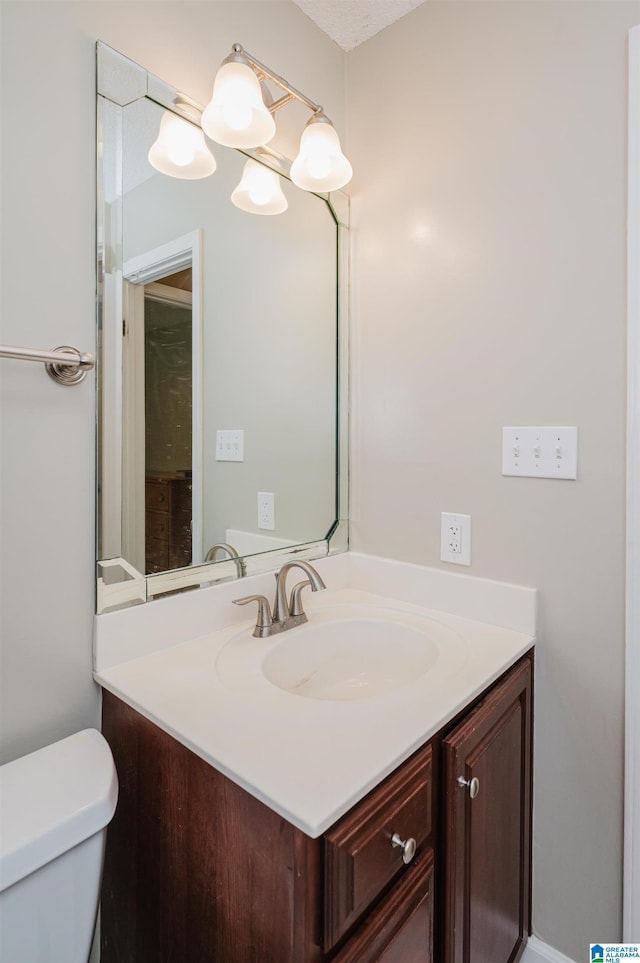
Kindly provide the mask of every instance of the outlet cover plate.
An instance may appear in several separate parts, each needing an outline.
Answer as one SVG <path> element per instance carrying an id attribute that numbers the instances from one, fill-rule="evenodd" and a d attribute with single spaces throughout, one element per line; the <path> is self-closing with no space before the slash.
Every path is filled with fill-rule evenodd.
<path id="1" fill-rule="evenodd" d="M 441 560 L 447 562 L 469 566 L 471 565 L 471 516 L 457 513 L 443 513 L 441 515 Z"/>
<path id="2" fill-rule="evenodd" d="M 257 492 L 258 510 L 258 529 L 275 531 L 275 495 L 271 492 Z"/>

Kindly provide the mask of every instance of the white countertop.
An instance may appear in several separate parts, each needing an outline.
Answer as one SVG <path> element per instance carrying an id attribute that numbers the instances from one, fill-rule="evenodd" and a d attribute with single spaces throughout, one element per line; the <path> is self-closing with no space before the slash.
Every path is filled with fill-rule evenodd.
<path id="1" fill-rule="evenodd" d="M 429 672 L 390 692 L 349 702 L 299 697 L 272 685 L 255 669 L 236 679 L 219 669 L 230 648 L 250 640 L 255 618 L 247 618 L 247 610 L 230 604 L 230 598 L 273 589 L 273 577 L 259 576 L 220 587 L 224 592 L 209 596 L 209 622 L 214 630 L 195 635 L 193 628 L 203 626 L 192 613 L 184 629 L 186 606 L 202 605 L 205 589 L 161 602 L 96 618 L 96 681 L 306 833 L 319 836 L 498 677 L 534 644 L 535 592 L 531 589 L 451 575 L 441 571 L 348 555 L 316 562 L 329 590 L 304 596 L 310 625 L 335 606 L 395 608 L 428 619 L 444 641 L 455 638 L 458 655 L 441 674 Z M 415 604 L 415 597 L 431 599 L 436 584 L 452 609 L 458 591 L 461 614 Z M 479 607 L 483 613 L 493 592 L 492 624 L 466 616 Z M 267 653 L 271 647 L 304 627 L 264 640 L 252 640 Z M 113 662 L 113 650 L 127 651 L 128 661 Z M 144 629 L 145 622 L 158 643 L 156 652 Z M 381 585 L 393 587 L 393 595 L 380 594 Z M 443 577 L 459 583 L 443 589 Z M 229 625 L 214 626 L 228 615 Z M 400 592 L 397 585 L 414 586 Z M 164 633 L 153 629 L 163 623 Z"/>

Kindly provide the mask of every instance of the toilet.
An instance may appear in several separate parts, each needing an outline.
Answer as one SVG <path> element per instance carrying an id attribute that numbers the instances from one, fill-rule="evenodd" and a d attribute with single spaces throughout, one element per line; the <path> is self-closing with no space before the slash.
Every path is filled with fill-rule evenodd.
<path id="1" fill-rule="evenodd" d="M 88 963 L 98 906 L 107 825 L 114 814 L 118 791 L 116 771 L 108 744 L 96 729 L 87 729 L 0 767 L 0 963 Z"/>

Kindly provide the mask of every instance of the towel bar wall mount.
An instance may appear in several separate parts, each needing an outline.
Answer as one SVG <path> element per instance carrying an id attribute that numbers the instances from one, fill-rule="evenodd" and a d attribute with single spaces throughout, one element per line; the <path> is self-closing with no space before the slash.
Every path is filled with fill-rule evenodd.
<path id="1" fill-rule="evenodd" d="M 51 378 L 59 384 L 67 386 L 78 384 L 84 380 L 88 371 L 95 366 L 95 359 L 93 355 L 87 352 L 83 353 L 71 346 L 60 346 L 49 351 L 4 345 L 0 345 L 0 358 L 10 358 L 44 363 L 47 372 Z"/>

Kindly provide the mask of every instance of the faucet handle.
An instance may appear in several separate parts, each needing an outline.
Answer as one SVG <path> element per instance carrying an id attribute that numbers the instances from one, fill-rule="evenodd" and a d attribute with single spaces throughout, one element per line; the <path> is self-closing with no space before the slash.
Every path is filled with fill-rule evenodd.
<path id="1" fill-rule="evenodd" d="M 301 598 L 301 594 L 303 589 L 311 584 L 309 579 L 305 579 L 295 584 L 291 592 L 289 608 L 289 615 L 292 617 L 297 617 L 305 615 L 302 605 Z"/>
<path id="2" fill-rule="evenodd" d="M 256 625 L 253 634 L 257 637 L 265 637 L 270 631 L 272 622 L 271 611 L 269 603 L 266 597 L 261 595 L 251 595 L 239 599 L 233 600 L 233 604 L 244 605 L 254 601 L 258 602 L 258 612 Z"/>

